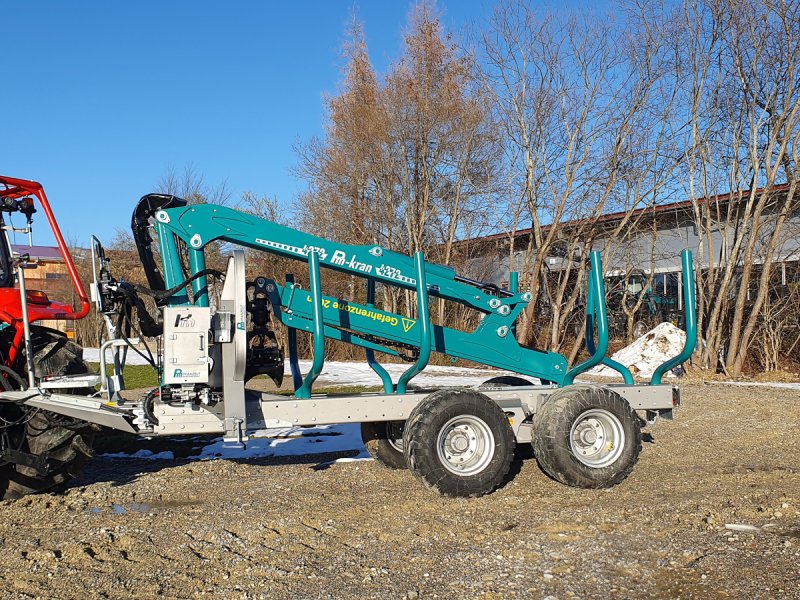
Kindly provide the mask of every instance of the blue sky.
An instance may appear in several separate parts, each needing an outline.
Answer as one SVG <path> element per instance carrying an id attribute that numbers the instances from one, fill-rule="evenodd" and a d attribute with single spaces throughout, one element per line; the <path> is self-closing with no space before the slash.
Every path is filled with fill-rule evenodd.
<path id="1" fill-rule="evenodd" d="M 136 199 L 150 191 L 171 166 L 178 172 L 191 165 L 212 186 L 225 180 L 235 199 L 245 191 L 277 196 L 288 208 L 303 185 L 290 172 L 297 159 L 292 146 L 322 132 L 325 94 L 335 93 L 343 64 L 339 53 L 354 6 L 350 0 L 318 0 L 299 2 L 212 2 L 204 0 L 113 2 L 29 2 L 5 0 L 0 8 L 4 34 L 2 57 L 4 86 L 0 99 L 4 142 L 0 147 L 0 174 L 38 180 L 44 185 L 65 234 L 84 246 L 92 232 L 109 241 L 116 228 L 127 228 Z M 382 72 L 401 52 L 403 31 L 413 1 L 372 1 L 356 5 L 358 17 L 364 22 L 370 52 L 377 69 Z M 438 0 L 446 28 L 457 35 L 472 23 L 486 18 L 493 3 L 481 0 Z M 34 243 L 49 244 L 52 240 L 41 217 L 35 229 Z"/>

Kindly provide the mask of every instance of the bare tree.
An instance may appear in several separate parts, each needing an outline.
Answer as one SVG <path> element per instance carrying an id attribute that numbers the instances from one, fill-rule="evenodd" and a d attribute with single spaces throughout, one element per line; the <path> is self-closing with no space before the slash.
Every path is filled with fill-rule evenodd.
<path id="1" fill-rule="evenodd" d="M 695 219 L 702 235 L 708 268 L 701 279 L 701 334 L 706 338 L 700 361 L 705 367 L 715 367 L 720 356 L 722 368 L 734 377 L 740 374 L 748 358 L 759 315 L 767 304 L 773 267 L 781 259 L 780 249 L 785 239 L 788 219 L 796 207 L 797 144 L 800 133 L 800 86 L 798 82 L 798 64 L 800 60 L 800 10 L 796 3 L 726 0 L 704 3 L 688 0 L 683 4 L 691 36 L 687 36 L 685 63 L 690 77 L 692 137 L 688 145 L 691 190 L 702 189 L 703 199 L 695 201 Z M 733 191 L 720 198 L 720 188 Z"/>
<path id="2" fill-rule="evenodd" d="M 473 61 L 450 40 L 430 5 L 423 3 L 413 9 L 402 55 L 381 80 L 371 67 L 361 25 L 354 23 L 345 49 L 346 65 L 341 91 L 327 101 L 328 119 L 325 137 L 299 147 L 298 173 L 310 183 L 299 204 L 307 228 L 343 241 L 375 244 L 406 253 L 424 250 L 429 260 L 448 263 L 469 258 L 460 240 L 476 236 L 487 220 L 485 208 L 494 184 L 493 175 L 500 155 L 486 97 Z M 383 287 L 385 305 L 391 310 L 415 311 L 411 293 Z M 440 322 L 453 316 L 440 301 L 438 315 Z"/>
<path id="3" fill-rule="evenodd" d="M 603 230 L 606 261 L 614 268 L 616 249 L 626 238 L 637 210 L 663 200 L 678 160 L 674 152 L 674 108 L 677 80 L 665 57 L 674 50 L 665 17 L 647 29 L 619 33 L 612 25 L 590 17 L 540 15 L 526 3 L 511 0 L 499 5 L 483 38 L 488 88 L 494 92 L 498 114 L 506 137 L 507 153 L 519 171 L 508 176 L 509 202 L 506 209 L 511 218 L 510 262 L 519 266 L 534 297 L 520 332 L 529 342 L 538 339 L 552 350 L 559 350 L 569 340 L 571 358 L 577 354 L 581 340 L 566 334 L 580 296 L 587 256 L 597 238 L 602 217 L 611 210 L 625 213 L 613 230 Z M 514 242 L 520 221 L 531 222 L 525 248 L 519 249 Z M 547 335 L 541 340 L 544 329 L 536 324 L 544 318 Z"/>

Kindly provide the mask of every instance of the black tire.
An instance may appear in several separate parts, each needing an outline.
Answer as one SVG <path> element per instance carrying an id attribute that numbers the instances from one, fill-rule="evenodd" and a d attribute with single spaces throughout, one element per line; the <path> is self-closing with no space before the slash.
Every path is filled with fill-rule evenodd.
<path id="1" fill-rule="evenodd" d="M 413 409 L 406 424 L 403 439 L 404 451 L 409 470 L 428 487 L 448 497 L 477 497 L 492 492 L 505 482 L 514 454 L 514 436 L 506 415 L 498 405 L 485 395 L 473 390 L 439 390 L 429 395 Z"/>
<path id="2" fill-rule="evenodd" d="M 498 376 L 489 379 L 481 384 L 477 390 L 494 389 L 503 386 L 515 387 L 522 386 L 531 386 L 536 384 L 527 379 L 516 376 Z"/>
<path id="3" fill-rule="evenodd" d="M 586 488 L 607 488 L 618 484 L 628 476 L 637 462 L 641 449 L 641 433 L 639 420 L 629 404 L 618 394 L 607 388 L 590 385 L 571 385 L 554 392 L 535 413 L 533 421 L 533 446 L 534 454 L 542 470 L 554 479 L 570 486 Z"/>
<path id="4" fill-rule="evenodd" d="M 24 423 L 8 430 L 9 440 L 20 450 L 37 456 L 47 453 L 51 471 L 46 475 L 42 475 L 35 469 L 21 465 L 7 464 L 0 468 L 0 495 L 4 499 L 15 499 L 28 494 L 59 489 L 79 474 L 86 461 L 93 456 L 92 445 L 98 426 L 39 409 L 20 408 L 16 406 L 3 406 L 0 410 L 16 412 Z M 90 373 L 82 358 L 82 349 L 61 332 L 43 327 L 31 326 L 31 337 L 34 355 L 34 365 L 37 377 Z M 63 393 L 87 395 L 94 389 L 66 389 Z M 25 380 L 25 359 L 22 355 L 20 374 Z"/>
<path id="5" fill-rule="evenodd" d="M 403 469 L 407 468 L 406 460 L 403 451 L 403 441 L 404 421 L 391 421 L 387 422 L 366 422 L 361 424 L 361 432 L 362 440 L 370 456 L 383 466 L 392 469 Z"/>

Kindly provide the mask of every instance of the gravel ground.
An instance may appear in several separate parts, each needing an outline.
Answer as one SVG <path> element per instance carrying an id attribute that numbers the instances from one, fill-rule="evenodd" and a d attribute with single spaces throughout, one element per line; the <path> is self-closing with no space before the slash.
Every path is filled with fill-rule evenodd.
<path id="1" fill-rule="evenodd" d="M 547 478 L 532 458 L 519 462 L 515 479 L 496 493 L 473 501 L 436 497 L 404 471 L 389 471 L 371 460 L 331 464 L 331 454 L 254 461 L 157 461 L 94 459 L 81 479 L 62 495 L 42 495 L 2 504 L 4 517 L 0 530 L 0 594 L 5 598 L 229 597 L 234 598 L 679 598 L 800 598 L 800 391 L 694 384 L 684 387 L 683 406 L 675 423 L 661 422 L 649 431 L 639 464 L 627 481 L 609 491 L 571 489 Z M 756 531 L 732 531 L 726 523 L 765 527 Z"/>

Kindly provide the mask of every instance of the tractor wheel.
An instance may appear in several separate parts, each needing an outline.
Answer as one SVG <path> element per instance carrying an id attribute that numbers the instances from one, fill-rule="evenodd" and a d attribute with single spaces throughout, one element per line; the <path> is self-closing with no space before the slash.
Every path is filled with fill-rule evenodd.
<path id="1" fill-rule="evenodd" d="M 42 474 L 35 468 L 8 462 L 0 468 L 0 496 L 4 499 L 14 499 L 28 494 L 57 489 L 78 475 L 85 462 L 93 456 L 92 445 L 98 427 L 89 423 L 42 410 L 9 403 L 0 405 L 3 419 L 16 425 L 5 427 L 3 444 L 9 444 L 12 448 L 37 456 L 46 455 L 51 470 L 46 474 Z M 81 348 L 60 332 L 48 328 L 33 326 L 31 332 L 36 376 L 80 374 L 91 372 L 83 361 Z M 95 389 L 66 389 L 62 393 L 84 395 L 92 394 Z M 23 366 L 20 375 L 26 380 Z M 24 355 L 21 360 L 24 366 Z"/>
<path id="2" fill-rule="evenodd" d="M 549 397 L 534 415 L 533 424 L 533 446 L 534 454 L 543 471 L 554 479 L 570 486 L 586 488 L 605 488 L 614 486 L 624 480 L 634 468 L 641 450 L 641 435 L 639 419 L 628 403 L 618 394 L 607 388 L 589 385 L 572 385 L 558 390 Z"/>
<path id="3" fill-rule="evenodd" d="M 506 415 L 498 405 L 485 395 L 473 390 L 440 390 L 429 395 L 413 409 L 406 424 L 403 439 L 404 451 L 409 470 L 428 487 L 450 497 L 477 497 L 493 491 L 505 481 L 514 455 L 514 436 Z"/>
<path id="4" fill-rule="evenodd" d="M 390 421 L 388 422 L 366 422 L 361 424 L 361 432 L 362 440 L 370 456 L 385 467 L 392 469 L 406 469 L 407 465 L 403 451 L 403 441 L 404 421 Z"/>

